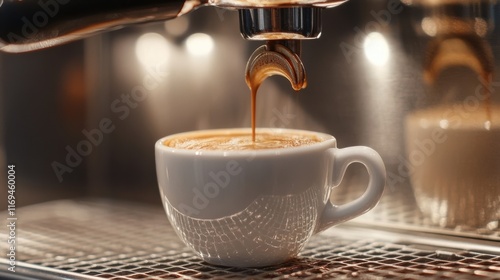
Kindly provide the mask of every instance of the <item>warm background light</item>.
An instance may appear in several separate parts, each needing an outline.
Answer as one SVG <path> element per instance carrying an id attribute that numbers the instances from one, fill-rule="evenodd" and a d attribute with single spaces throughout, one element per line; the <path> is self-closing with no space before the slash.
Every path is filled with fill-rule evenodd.
<path id="1" fill-rule="evenodd" d="M 167 40 L 161 35 L 157 33 L 145 33 L 138 38 L 136 42 L 135 52 L 138 60 L 146 67 L 153 67 L 167 62 L 170 52 L 170 46 Z"/>
<path id="2" fill-rule="evenodd" d="M 214 47 L 214 42 L 211 36 L 208 35 L 203 33 L 196 33 L 189 36 L 186 41 L 186 47 L 189 53 L 195 56 L 203 56 L 207 55 L 211 53 Z"/>
<path id="3" fill-rule="evenodd" d="M 389 46 L 385 37 L 381 34 L 377 32 L 372 32 L 367 35 L 364 42 L 364 52 L 367 59 L 371 64 L 378 66 L 383 66 L 388 62 L 389 58 Z"/>

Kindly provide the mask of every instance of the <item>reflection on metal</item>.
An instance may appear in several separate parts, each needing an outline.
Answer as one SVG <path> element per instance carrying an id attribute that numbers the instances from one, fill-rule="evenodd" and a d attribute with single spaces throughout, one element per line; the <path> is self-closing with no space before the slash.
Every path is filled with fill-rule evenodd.
<path id="1" fill-rule="evenodd" d="M 491 44 L 499 31 L 494 29 L 495 10 L 492 1 L 425 1 L 414 1 L 415 16 L 422 16 L 414 22 L 414 29 L 425 43 L 423 47 L 423 82 L 428 84 L 424 91 L 431 94 L 420 94 L 417 108 L 406 116 L 406 136 L 407 158 L 412 164 L 411 182 L 416 201 L 424 217 L 437 227 L 450 228 L 469 228 L 473 230 L 498 230 L 499 197 L 497 192 L 500 181 L 496 175 L 500 161 L 498 150 L 493 144 L 499 143 L 498 117 L 500 112 L 497 99 L 492 90 L 495 69 L 494 48 Z M 418 145 L 424 141 L 432 142 L 433 148 L 431 152 L 419 155 L 422 151 Z M 431 133 L 446 135 L 446 140 L 442 142 L 432 138 Z M 459 152 L 458 147 L 472 147 L 472 154 Z"/>
<path id="2" fill-rule="evenodd" d="M 438 6 L 454 4 L 460 4 L 458 5 L 466 4 L 470 4 L 489 3 L 493 3 L 496 1 L 492 0 L 403 0 L 402 2 L 405 4 L 409 5 L 413 5 L 434 6 Z"/>
<path id="3" fill-rule="evenodd" d="M 259 48 L 254 52 L 247 63 L 246 72 L 246 79 L 247 85 L 251 88 L 258 88 L 260 85 L 267 77 L 278 74 L 288 79 L 295 90 L 299 90 L 306 87 L 307 84 L 305 70 L 300 57 L 295 53 L 300 51 L 300 44 L 293 45 L 289 48 L 277 42 L 273 41 Z"/>
<path id="4" fill-rule="evenodd" d="M 485 38 L 489 34 L 493 31 L 494 27 L 493 1 L 435 0 L 419 0 L 412 3 L 416 5 L 418 4 L 421 9 L 423 16 L 415 26 L 418 31 L 431 38 L 425 51 L 424 70 L 424 81 L 428 84 L 433 84 L 440 73 L 445 69 L 456 66 L 461 66 L 469 68 L 482 77 L 486 77 L 493 72 L 494 64 L 492 51 Z"/>
<path id="5" fill-rule="evenodd" d="M 461 19 L 454 18 L 448 17 L 444 18 L 436 17 L 424 17 L 421 23 L 421 27 L 424 33 L 428 36 L 433 37 L 440 35 L 453 33 L 454 34 L 475 34 L 481 37 L 483 37 L 487 34 L 488 30 L 488 24 L 485 19 L 481 18 L 475 18 L 470 21 L 465 21 Z"/>
<path id="6" fill-rule="evenodd" d="M 474 29 L 476 34 L 482 37 L 483 37 L 487 34 L 488 30 L 488 24 L 485 19 L 479 18 L 475 18 L 474 25 Z"/>
<path id="7" fill-rule="evenodd" d="M 431 36 L 431 37 L 436 36 L 437 32 L 437 25 L 436 21 L 432 18 L 428 17 L 425 17 L 422 21 L 421 25 L 422 29 L 426 35 Z"/>
<path id="8" fill-rule="evenodd" d="M 494 68 L 493 54 L 490 46 L 483 40 L 477 36 L 471 35 L 457 35 L 455 34 L 433 40 L 427 47 L 426 56 L 424 63 L 424 81 L 429 84 L 433 84 L 441 72 L 448 67 L 461 66 L 468 67 L 479 75 L 485 77 L 489 75 L 493 72 Z"/>
<path id="9" fill-rule="evenodd" d="M 430 36 L 432 37 L 450 33 L 459 34 L 469 34 L 473 33 L 481 37 L 491 34 L 495 27 L 495 18 L 494 7 L 497 1 L 476 1 L 438 0 L 420 1 L 404 0 L 405 5 L 412 6 L 420 11 L 421 17 L 417 22 L 415 27 L 417 31 L 425 36 Z M 432 3 L 432 5 L 427 4 Z"/>
<path id="10" fill-rule="evenodd" d="M 310 7 L 292 7 L 288 8 L 270 8 L 248 9 L 240 10 L 240 27 L 241 33 L 245 39 L 253 40 L 292 39 L 314 39 L 319 38 L 321 31 L 321 9 Z"/>

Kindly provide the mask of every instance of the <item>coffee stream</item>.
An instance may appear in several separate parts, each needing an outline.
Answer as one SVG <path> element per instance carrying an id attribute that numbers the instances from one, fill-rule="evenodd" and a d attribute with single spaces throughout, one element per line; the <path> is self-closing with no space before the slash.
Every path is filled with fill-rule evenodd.
<path id="1" fill-rule="evenodd" d="M 280 44 L 268 45 L 259 48 L 253 53 L 248 62 L 246 70 L 246 83 L 250 89 L 251 97 L 251 116 L 252 140 L 255 144 L 256 114 L 256 98 L 259 87 L 265 79 L 273 75 L 281 75 L 289 80 L 293 89 L 297 91 L 303 88 L 305 88 L 307 83 L 304 68 L 299 56 Z"/>
<path id="2" fill-rule="evenodd" d="M 485 84 L 483 84 L 483 90 L 485 97 L 484 105 L 486 110 L 486 117 L 487 121 L 491 124 L 492 118 L 492 106 L 491 102 L 492 88 L 492 76 L 494 76 L 490 73 L 488 73 L 481 77 L 485 80 Z"/>

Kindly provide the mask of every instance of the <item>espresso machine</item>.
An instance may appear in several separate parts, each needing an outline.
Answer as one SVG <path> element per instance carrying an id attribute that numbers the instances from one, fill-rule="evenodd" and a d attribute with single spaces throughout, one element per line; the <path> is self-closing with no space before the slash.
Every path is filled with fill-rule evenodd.
<path id="1" fill-rule="evenodd" d="M 103 30 L 111 29 L 128 24 L 172 19 L 188 13 L 200 7 L 209 6 L 238 10 L 241 34 L 247 40 L 262 40 L 268 42 L 265 47 L 256 51 L 249 64 L 249 72 L 254 71 L 255 64 L 269 64 L 273 59 L 282 61 L 290 66 L 294 72 L 304 71 L 299 57 L 302 40 L 319 38 L 321 31 L 321 9 L 336 6 L 346 1 L 273 1 L 269 2 L 261 1 L 254 2 L 236 1 L 153 1 L 145 3 L 95 3 L 67 1 L 29 2 L 18 2 L 8 1 L 2 4 L 2 22 L 1 47 L 3 51 L 12 52 L 22 52 L 31 51 L 60 44 L 85 37 Z M 303 86 L 294 85 L 299 89 Z M 292 62 L 297 59 L 296 63 Z"/>
<path id="2" fill-rule="evenodd" d="M 307 278 L 496 279 L 500 276 L 499 181 L 495 175 L 500 167 L 499 138 L 495 112 L 500 99 L 495 90 L 498 85 L 499 7 L 497 1 L 470 0 L 336 1 L 106 1 L 53 0 L 45 1 L 0 1 L 0 111 L 2 115 L 0 149 L 3 181 L 8 181 L 8 166 L 15 166 L 16 272 L 10 271 L 10 244 L 1 241 L 0 279 L 116 279 Z M 387 188 L 379 205 L 365 215 L 315 236 L 296 260 L 282 265 L 262 268 L 240 268 L 218 267 L 201 262 L 176 236 L 163 213 L 156 180 L 153 145 L 162 136 L 191 130 L 250 126 L 250 94 L 244 75 L 258 70 L 262 62 L 279 63 L 284 77 L 267 77 L 260 87 L 257 99 L 257 127 L 285 127 L 325 132 L 335 136 L 339 147 L 367 145 L 381 154 L 387 169 Z M 339 204 L 362 194 L 367 178 L 364 167 L 352 164 L 342 184 L 333 190 L 331 200 Z M 471 116 L 483 110 L 493 115 L 479 122 L 484 131 L 455 140 L 454 126 L 468 127 Z M 1 217 L 8 222 L 9 201 L 2 194 Z M 435 128 L 429 112 L 437 108 L 441 110 Z M 471 160 L 462 166 L 459 151 L 466 151 Z M 8 240 L 10 232 L 0 231 L 3 240 Z M 459 181 L 445 187 L 449 177 Z M 480 183 L 471 186 L 468 177 Z M 449 174 L 462 174 L 458 179 Z"/>

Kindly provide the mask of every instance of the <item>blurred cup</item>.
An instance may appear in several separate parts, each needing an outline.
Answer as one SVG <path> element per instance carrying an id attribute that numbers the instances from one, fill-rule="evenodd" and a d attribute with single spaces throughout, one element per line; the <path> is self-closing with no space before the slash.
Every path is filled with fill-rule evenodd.
<path id="1" fill-rule="evenodd" d="M 417 203 L 422 212 L 433 224 L 448 228 L 461 227 L 476 229 L 480 228 L 497 229 L 500 216 L 500 107 L 489 108 L 489 113 L 481 106 L 476 110 L 458 110 L 456 105 L 434 107 L 413 112 L 406 118 L 406 135 L 407 157 L 410 167 L 411 181 Z"/>

